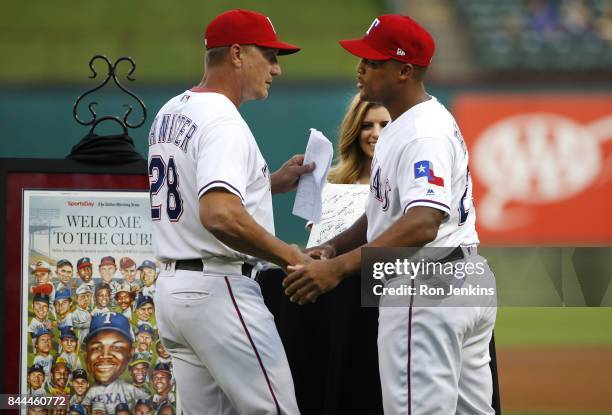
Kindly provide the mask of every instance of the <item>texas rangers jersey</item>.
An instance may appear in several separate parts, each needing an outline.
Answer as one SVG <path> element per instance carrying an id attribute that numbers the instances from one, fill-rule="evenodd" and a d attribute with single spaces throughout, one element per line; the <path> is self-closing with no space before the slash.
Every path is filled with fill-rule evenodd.
<path id="1" fill-rule="evenodd" d="M 452 115 L 432 96 L 430 99 L 411 108 L 385 127 L 376 145 L 372 165 L 369 195 L 366 210 L 368 222 L 367 240 L 371 241 L 375 239 L 411 208 L 417 206 L 426 206 L 440 210 L 446 214 L 435 240 L 425 246 L 436 247 L 453 247 L 461 245 L 474 245 L 479 242 L 475 228 L 475 211 L 472 198 L 472 187 L 468 164 L 468 153 L 461 133 Z"/>
<path id="2" fill-rule="evenodd" d="M 87 392 L 82 402 L 84 405 L 93 406 L 97 403 L 104 404 L 109 415 L 115 414 L 115 407 L 120 403 L 127 403 L 132 408 L 134 403 L 139 399 L 147 399 L 148 395 L 143 392 L 138 388 L 122 379 L 118 379 L 107 385 L 97 384 L 93 385 Z"/>
<path id="3" fill-rule="evenodd" d="M 267 165 L 249 128 L 232 102 L 223 95 L 215 93 L 186 91 L 172 99 L 162 107 L 152 124 L 149 136 L 149 175 L 151 199 L 151 211 L 154 228 L 154 246 L 157 258 L 161 261 L 179 259 L 219 257 L 237 262 L 247 260 L 248 256 L 231 249 L 219 241 L 202 226 L 199 216 L 199 199 L 210 189 L 220 187 L 236 195 L 254 220 L 270 233 L 274 234 L 270 177 Z"/>

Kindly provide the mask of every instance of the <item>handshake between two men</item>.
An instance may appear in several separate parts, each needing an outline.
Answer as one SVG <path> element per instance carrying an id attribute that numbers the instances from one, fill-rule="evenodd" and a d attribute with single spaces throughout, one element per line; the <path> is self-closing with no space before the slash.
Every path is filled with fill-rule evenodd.
<path id="1" fill-rule="evenodd" d="M 292 265 L 286 267 L 287 276 L 283 280 L 284 291 L 291 301 L 299 304 L 314 303 L 320 295 L 332 290 L 345 278 L 360 271 L 361 253 L 358 248 L 366 243 L 365 237 L 367 226 L 367 218 L 364 214 L 348 229 L 325 243 L 321 245 L 304 250 L 302 256 L 304 258 L 303 262 Z"/>

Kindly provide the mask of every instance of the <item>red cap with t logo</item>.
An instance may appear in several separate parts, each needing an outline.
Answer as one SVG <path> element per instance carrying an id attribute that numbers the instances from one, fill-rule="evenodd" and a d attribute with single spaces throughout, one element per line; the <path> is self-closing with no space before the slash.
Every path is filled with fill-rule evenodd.
<path id="1" fill-rule="evenodd" d="M 435 45 L 433 38 L 423 27 L 407 16 L 389 14 L 378 17 L 373 22 L 363 38 L 352 40 L 339 40 L 340 45 L 352 54 L 361 58 L 373 60 L 388 60 L 392 59 L 421 66 L 428 66 L 434 53 Z"/>
<path id="2" fill-rule="evenodd" d="M 237 9 L 222 13 L 211 22 L 206 29 L 205 34 L 205 44 L 207 49 L 225 46 L 230 46 L 233 44 L 248 45 L 250 44 L 264 47 L 279 49 L 279 55 L 285 55 L 295 53 L 301 49 L 297 46 L 282 42 L 277 39 L 276 33 L 271 21 L 268 17 L 260 13 L 241 9 Z"/>

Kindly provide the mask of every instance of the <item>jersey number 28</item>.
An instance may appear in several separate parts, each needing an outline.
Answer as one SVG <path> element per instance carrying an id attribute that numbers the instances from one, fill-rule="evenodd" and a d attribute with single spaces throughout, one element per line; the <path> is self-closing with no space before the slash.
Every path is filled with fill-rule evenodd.
<path id="1" fill-rule="evenodd" d="M 161 156 L 152 156 L 149 165 L 149 175 L 151 206 L 151 214 L 152 220 L 160 220 L 162 212 L 162 204 L 154 204 L 154 200 L 157 195 L 165 184 L 167 184 L 166 211 L 170 221 L 175 222 L 179 220 L 183 211 L 183 202 L 179 190 L 179 177 L 175 167 L 174 157 L 170 157 L 167 166 Z"/>

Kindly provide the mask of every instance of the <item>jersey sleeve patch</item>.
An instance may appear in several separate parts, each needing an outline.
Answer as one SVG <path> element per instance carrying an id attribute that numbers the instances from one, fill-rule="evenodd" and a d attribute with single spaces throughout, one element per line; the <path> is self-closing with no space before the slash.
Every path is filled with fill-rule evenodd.
<path id="1" fill-rule="evenodd" d="M 425 206 L 440 210 L 449 215 L 452 201 L 451 193 L 453 149 L 446 141 L 432 137 L 425 137 L 414 141 L 404 148 L 400 156 L 398 164 L 399 168 L 406 173 L 398 174 L 397 185 L 400 198 L 400 204 L 404 215 L 410 207 Z"/>
<path id="2" fill-rule="evenodd" d="M 426 177 L 428 182 L 429 183 L 434 185 L 444 187 L 444 178 L 436 176 L 434 171 L 433 162 L 426 160 L 422 160 L 414 164 L 414 176 L 416 180 L 422 177 Z"/>

